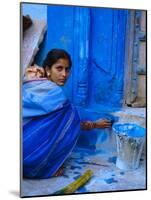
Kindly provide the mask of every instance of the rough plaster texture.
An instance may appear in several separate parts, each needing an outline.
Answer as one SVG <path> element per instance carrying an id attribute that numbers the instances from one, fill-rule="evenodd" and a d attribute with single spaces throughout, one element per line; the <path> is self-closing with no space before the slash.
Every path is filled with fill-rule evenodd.
<path id="1" fill-rule="evenodd" d="M 25 69 L 32 64 L 33 60 L 39 49 L 39 46 L 43 39 L 45 31 L 46 31 L 46 21 L 44 20 L 33 20 L 33 24 L 24 34 L 22 44 L 21 54 L 21 58 L 22 72 L 24 76 Z"/>
<path id="2" fill-rule="evenodd" d="M 142 107 L 146 106 L 146 40 L 142 41 L 140 41 L 139 46 L 139 60 L 138 64 L 142 69 L 144 71 L 144 75 L 138 74 L 138 85 L 137 83 L 138 88 L 138 92 L 136 102 L 137 103 L 133 106 L 138 107 L 142 106 Z M 146 35 L 146 12 L 142 12 L 141 18 L 140 31 L 144 32 Z"/>

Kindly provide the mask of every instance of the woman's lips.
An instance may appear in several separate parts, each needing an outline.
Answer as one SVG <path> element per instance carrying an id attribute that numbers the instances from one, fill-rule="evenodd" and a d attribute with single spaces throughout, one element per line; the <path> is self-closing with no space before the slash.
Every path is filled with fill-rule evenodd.
<path id="1" fill-rule="evenodd" d="M 60 79 L 59 82 L 65 82 L 65 79 Z"/>

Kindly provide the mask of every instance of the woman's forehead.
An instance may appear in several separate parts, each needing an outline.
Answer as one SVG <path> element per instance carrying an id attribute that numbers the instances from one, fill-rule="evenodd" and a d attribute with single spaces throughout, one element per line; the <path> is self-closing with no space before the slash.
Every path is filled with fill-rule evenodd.
<path id="1" fill-rule="evenodd" d="M 69 60 L 65 58 L 60 58 L 60 60 L 59 58 L 55 64 L 57 65 L 61 65 L 67 67 L 69 67 Z"/>

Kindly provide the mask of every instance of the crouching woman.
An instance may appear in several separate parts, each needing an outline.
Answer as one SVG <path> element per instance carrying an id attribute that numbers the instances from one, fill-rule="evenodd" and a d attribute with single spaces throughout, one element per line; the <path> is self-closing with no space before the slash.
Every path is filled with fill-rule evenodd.
<path id="1" fill-rule="evenodd" d="M 100 120 L 93 122 L 91 121 L 81 122 L 78 113 L 76 109 L 65 96 L 60 86 L 64 85 L 69 75 L 70 69 L 72 64 L 70 56 L 67 52 L 61 49 L 54 49 L 49 51 L 45 60 L 44 61 L 43 68 L 41 67 L 34 66 L 27 68 L 25 75 L 25 80 L 22 87 L 22 100 L 23 132 L 23 176 L 27 178 L 48 178 L 56 175 L 60 175 L 60 169 L 64 162 L 72 151 L 78 139 L 80 131 L 80 128 L 88 130 L 95 128 L 104 128 L 112 126 L 110 120 Z"/>

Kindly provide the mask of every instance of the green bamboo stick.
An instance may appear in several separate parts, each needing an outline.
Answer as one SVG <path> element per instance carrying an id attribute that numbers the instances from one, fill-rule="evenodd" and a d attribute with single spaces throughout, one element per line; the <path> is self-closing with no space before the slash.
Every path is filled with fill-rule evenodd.
<path id="1" fill-rule="evenodd" d="M 70 194 L 75 192 L 78 188 L 82 186 L 91 178 L 93 174 L 92 170 L 87 170 L 85 173 L 76 180 L 68 185 L 62 189 L 54 193 L 55 194 Z"/>

